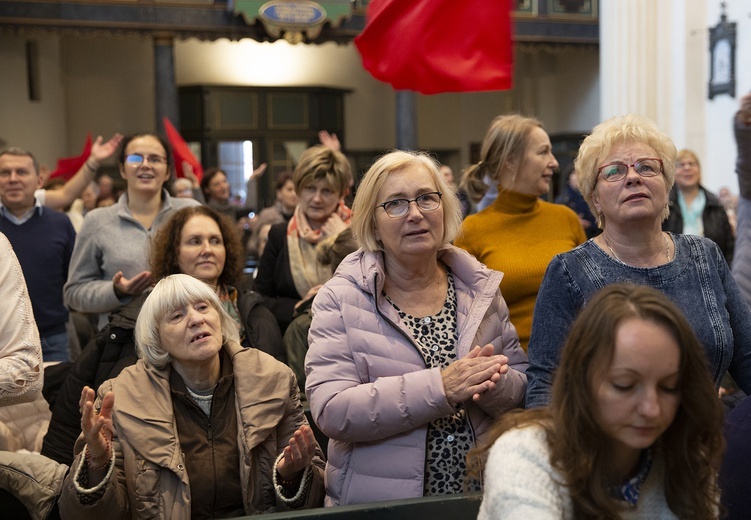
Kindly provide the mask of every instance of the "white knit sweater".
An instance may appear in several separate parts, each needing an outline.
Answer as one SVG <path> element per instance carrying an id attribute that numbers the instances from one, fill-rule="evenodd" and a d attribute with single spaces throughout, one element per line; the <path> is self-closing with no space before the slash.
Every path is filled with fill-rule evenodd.
<path id="1" fill-rule="evenodd" d="M 485 472 L 484 495 L 477 520 L 503 519 L 538 520 L 573 519 L 572 504 L 560 473 L 553 469 L 549 460 L 549 449 L 543 428 L 537 425 L 509 430 L 495 442 L 490 451 Z M 663 489 L 664 464 L 660 454 L 655 452 L 655 458 L 649 475 L 641 488 L 638 506 L 633 509 L 625 509 L 620 516 L 624 519 L 672 519 L 677 518 L 670 510 L 665 500 Z"/>
<path id="2" fill-rule="evenodd" d="M 5 236 L 0 232 L 0 314 L 1 318 L 0 323 L 0 406 L 25 402 L 34 401 L 41 393 L 43 382 L 42 354 L 40 340 L 22 271 L 11 245 Z"/>

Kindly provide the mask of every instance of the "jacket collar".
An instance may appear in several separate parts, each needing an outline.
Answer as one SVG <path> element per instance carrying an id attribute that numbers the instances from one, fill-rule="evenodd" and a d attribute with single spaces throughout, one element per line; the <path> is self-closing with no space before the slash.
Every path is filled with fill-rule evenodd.
<path id="1" fill-rule="evenodd" d="M 113 382 L 113 389 L 117 397 L 115 427 L 119 436 L 145 459 L 178 473 L 177 464 L 183 460 L 179 446 L 169 381 L 170 367 L 160 370 L 146 364 L 140 358 L 136 365 L 125 369 Z M 268 356 L 255 349 L 246 349 L 230 340 L 222 346 L 232 361 L 235 384 L 236 403 L 240 416 L 238 423 L 247 450 L 251 450 L 266 439 L 280 421 L 289 405 L 290 393 L 289 380 L 279 376 L 275 361 L 271 362 Z"/>
<path id="2" fill-rule="evenodd" d="M 440 248 L 437 254 L 438 259 L 449 267 L 456 279 L 477 295 L 492 297 L 498 288 L 503 277 L 503 273 L 488 269 L 474 257 L 465 251 L 450 244 L 447 244 Z M 374 295 L 380 294 L 383 288 L 385 277 L 383 251 L 367 252 L 360 249 L 355 253 L 348 256 L 340 265 L 335 275 L 349 280 L 365 292 Z"/>

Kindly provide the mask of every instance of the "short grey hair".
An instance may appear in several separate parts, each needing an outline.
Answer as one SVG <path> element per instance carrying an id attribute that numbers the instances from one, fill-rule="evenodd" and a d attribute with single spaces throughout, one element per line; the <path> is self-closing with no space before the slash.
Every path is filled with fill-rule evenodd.
<path id="1" fill-rule="evenodd" d="M 175 274 L 166 277 L 159 281 L 145 300 L 138 317 L 135 328 L 135 341 L 138 355 L 147 363 L 159 369 L 165 369 L 171 362 L 171 356 L 162 348 L 160 332 L 160 325 L 165 315 L 175 309 L 186 306 L 195 302 L 202 301 L 212 306 L 219 314 L 222 333 L 222 342 L 225 343 L 229 340 L 240 342 L 237 326 L 234 321 L 224 309 L 214 289 L 203 281 L 186 274 Z"/>

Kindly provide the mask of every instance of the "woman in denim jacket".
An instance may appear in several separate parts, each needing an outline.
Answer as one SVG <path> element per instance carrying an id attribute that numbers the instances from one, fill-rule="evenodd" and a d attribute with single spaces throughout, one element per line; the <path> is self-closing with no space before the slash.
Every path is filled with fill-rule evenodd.
<path id="1" fill-rule="evenodd" d="M 727 370 L 744 391 L 751 392 L 751 314 L 717 245 L 706 238 L 662 232 L 661 225 L 668 213 L 668 194 L 674 182 L 676 149 L 669 137 L 658 130 L 650 120 L 640 116 L 630 115 L 610 119 L 597 126 L 582 143 L 575 164 L 581 178 L 581 192 L 595 215 L 602 234 L 571 251 L 555 257 L 548 267 L 535 306 L 529 352 L 527 407 L 546 406 L 550 400 L 550 387 L 568 329 L 587 300 L 598 290 L 609 284 L 627 281 L 651 286 L 663 292 L 684 312 L 704 348 L 713 380 L 718 386 Z"/>

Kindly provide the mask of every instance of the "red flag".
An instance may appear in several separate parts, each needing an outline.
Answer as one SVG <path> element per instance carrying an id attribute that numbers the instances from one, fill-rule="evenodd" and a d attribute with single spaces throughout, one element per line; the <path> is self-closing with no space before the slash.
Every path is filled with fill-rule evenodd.
<path id="1" fill-rule="evenodd" d="M 58 159 L 56 169 L 50 174 L 49 179 L 57 177 L 61 177 L 67 181 L 77 173 L 87 160 L 91 152 L 92 142 L 91 134 L 87 134 L 87 137 L 83 152 L 80 156 L 64 158 Z"/>
<path id="2" fill-rule="evenodd" d="M 511 36 L 510 0 L 372 0 L 368 6 L 366 27 L 355 40 L 365 68 L 377 79 L 390 83 L 396 90 L 413 90 L 427 94 L 511 89 L 512 83 L 513 59 Z"/>
<path id="3" fill-rule="evenodd" d="M 201 164 L 196 158 L 183 138 L 167 117 L 163 117 L 163 122 L 167 137 L 173 153 L 176 175 L 178 178 L 187 176 L 183 170 L 183 162 L 185 161 L 190 164 L 199 183 L 203 175 L 203 169 Z"/>

